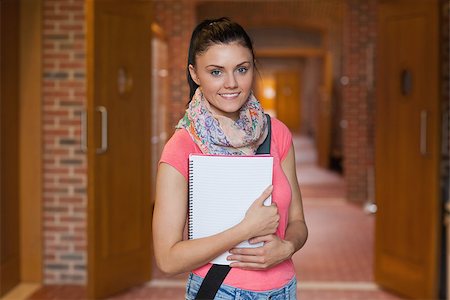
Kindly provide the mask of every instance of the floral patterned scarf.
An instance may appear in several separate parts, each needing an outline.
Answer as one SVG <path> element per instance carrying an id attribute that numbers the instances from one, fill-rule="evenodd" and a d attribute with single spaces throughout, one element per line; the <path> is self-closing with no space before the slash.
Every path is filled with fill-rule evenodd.
<path id="1" fill-rule="evenodd" d="M 236 121 L 224 116 L 215 115 L 211 110 L 208 102 L 204 97 L 199 87 L 195 93 L 184 116 L 179 122 L 176 127 L 178 129 L 185 128 L 204 154 L 227 155 L 254 155 L 259 145 L 263 143 L 268 133 L 267 119 L 259 102 L 251 92 L 247 101 L 241 108 L 239 112 L 239 119 Z"/>

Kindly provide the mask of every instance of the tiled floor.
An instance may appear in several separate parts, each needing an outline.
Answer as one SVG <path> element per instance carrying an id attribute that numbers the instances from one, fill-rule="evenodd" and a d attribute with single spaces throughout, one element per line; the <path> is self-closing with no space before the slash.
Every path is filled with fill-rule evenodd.
<path id="1" fill-rule="evenodd" d="M 339 175 L 319 168 L 315 165 L 315 157 L 314 147 L 308 139 L 296 137 L 294 143 L 296 150 L 298 176 L 302 192 L 306 220 L 309 228 L 309 236 L 306 246 L 293 256 L 299 282 L 298 289 L 298 297 L 305 300 L 352 299 L 364 300 L 369 299 L 402 299 L 380 289 L 373 281 L 372 267 L 373 253 L 374 219 L 372 215 L 367 215 L 360 206 L 347 203 L 345 199 L 345 183 Z M 118 300 L 131 299 L 167 300 L 184 299 L 184 286 L 186 274 L 180 275 L 174 278 L 166 278 L 156 268 L 152 281 L 143 286 L 133 288 L 110 299 Z M 45 287 L 33 295 L 30 299 L 83 299 L 85 290 L 80 287 Z"/>

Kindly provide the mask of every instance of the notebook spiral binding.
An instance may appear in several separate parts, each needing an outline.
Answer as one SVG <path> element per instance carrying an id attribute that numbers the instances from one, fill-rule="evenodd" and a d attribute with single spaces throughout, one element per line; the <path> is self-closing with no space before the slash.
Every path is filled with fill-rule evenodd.
<path id="1" fill-rule="evenodd" d="M 188 202 L 188 238 L 191 239 L 193 238 L 193 228 L 192 224 L 193 220 L 193 204 L 191 200 L 193 196 L 192 194 L 193 184 L 193 177 L 192 179 L 193 173 L 193 161 L 189 161 L 189 176 L 188 195 L 189 193 Z"/>

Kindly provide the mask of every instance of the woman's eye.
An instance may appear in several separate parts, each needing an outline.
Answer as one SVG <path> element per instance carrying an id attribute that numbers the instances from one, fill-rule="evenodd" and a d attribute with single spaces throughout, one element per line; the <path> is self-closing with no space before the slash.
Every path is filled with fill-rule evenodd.
<path id="1" fill-rule="evenodd" d="M 245 67 L 241 67 L 237 69 L 239 73 L 245 73 L 249 70 Z"/>
<path id="2" fill-rule="evenodd" d="M 221 75 L 221 71 L 219 70 L 215 70 L 211 71 L 211 73 L 213 76 L 217 76 Z"/>

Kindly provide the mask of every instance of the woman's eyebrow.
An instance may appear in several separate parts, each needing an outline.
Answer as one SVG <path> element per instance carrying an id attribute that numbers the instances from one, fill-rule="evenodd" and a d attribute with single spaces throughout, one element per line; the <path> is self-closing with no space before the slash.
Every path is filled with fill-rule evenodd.
<path id="1" fill-rule="evenodd" d="M 223 66 L 215 65 L 207 65 L 206 68 L 212 67 L 217 68 L 225 68 Z"/>
<path id="2" fill-rule="evenodd" d="M 251 64 L 251 62 L 249 61 L 245 61 L 241 63 L 236 66 L 240 66 L 246 64 Z"/>
<path id="3" fill-rule="evenodd" d="M 206 68 L 210 67 L 219 68 L 223 69 L 225 67 L 223 66 L 216 65 L 210 64 L 212 65 L 207 65 Z M 250 64 L 250 61 L 245 61 L 243 62 L 242 62 L 236 65 L 236 67 L 246 64 Z"/>

